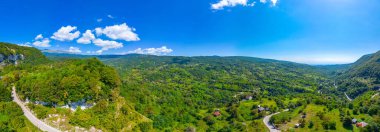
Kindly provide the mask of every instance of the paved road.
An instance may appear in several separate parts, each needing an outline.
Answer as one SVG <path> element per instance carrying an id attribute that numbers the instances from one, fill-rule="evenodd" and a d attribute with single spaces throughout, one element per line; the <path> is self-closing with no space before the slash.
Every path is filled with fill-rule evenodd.
<path id="1" fill-rule="evenodd" d="M 36 117 L 25 107 L 24 103 L 20 100 L 19 99 L 16 93 L 15 87 L 12 87 L 12 93 L 13 101 L 17 103 L 22 109 L 24 113 L 24 114 L 30 122 L 40 129 L 40 130 L 50 132 L 60 132 L 60 130 L 54 128 L 48 125 L 44 122 L 40 120 Z"/>
<path id="2" fill-rule="evenodd" d="M 349 101 L 353 101 L 352 100 L 346 93 L 344 93 L 346 97 Z"/>
<path id="3" fill-rule="evenodd" d="M 274 115 L 276 115 L 282 112 L 278 112 L 273 114 L 272 114 L 264 117 L 263 121 L 264 123 L 270 131 L 271 132 L 282 132 L 279 130 L 275 129 L 275 127 L 269 122 L 270 118 Z M 287 111 L 290 109 L 287 109 L 283 111 Z"/>

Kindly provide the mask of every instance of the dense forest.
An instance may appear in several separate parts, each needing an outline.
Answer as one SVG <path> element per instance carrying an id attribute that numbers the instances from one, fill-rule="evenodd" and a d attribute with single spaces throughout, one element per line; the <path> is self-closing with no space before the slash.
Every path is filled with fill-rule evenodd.
<path id="1" fill-rule="evenodd" d="M 33 48 L 16 46 L 12 45 L 17 48 L 12 49 L 16 53 L 24 55 L 25 59 L 20 60 L 18 64 L 11 63 L 3 67 L 0 73 L 1 78 L 0 87 L 2 96 L 0 98 L 2 102 L 11 102 L 11 87 L 15 85 L 19 97 L 23 100 L 30 102 L 27 106 L 34 112 L 38 118 L 46 120 L 50 124 L 62 130 L 73 130 L 76 126 L 83 127 L 83 130 L 93 128 L 105 131 L 112 131 L 150 129 L 152 126 L 151 120 L 136 112 L 124 98 L 119 95 L 121 84 L 120 78 L 117 73 L 112 67 L 105 65 L 96 58 L 82 59 L 69 59 L 62 61 L 49 61 L 40 51 Z M 28 58 L 35 56 L 27 54 L 36 51 L 42 58 L 33 58 L 35 61 L 28 61 Z M 3 107 L 9 111 L 13 109 L 21 109 L 12 103 L 13 107 Z M 66 108 L 65 105 L 71 108 L 75 105 L 80 106 L 74 111 Z M 9 47 L 8 44 L 0 45 L 0 46 Z M 82 109 L 82 106 L 87 106 L 87 109 Z M 4 131 L 8 129 L 5 124 Z M 58 123 L 57 120 L 65 120 Z"/>
<path id="2" fill-rule="evenodd" d="M 38 118 L 43 119 L 59 129 L 75 131 L 77 126 L 84 130 L 125 131 L 269 131 L 263 122 L 263 117 L 279 112 L 269 120 L 276 128 L 285 131 L 380 131 L 379 72 L 379 52 L 365 56 L 353 64 L 321 66 L 313 66 L 284 61 L 247 57 L 220 57 L 216 56 L 202 57 L 159 56 L 133 54 L 127 55 L 96 55 L 92 56 L 58 53 L 44 53 L 46 57 L 37 49 L 1 43 L 3 55 L 17 54 L 25 56 L 18 64 L 10 63 L 3 66 L 0 72 L 1 79 L 0 86 L 1 96 L 0 101 L 5 104 L 2 108 L 6 111 L 13 109 L 19 109 L 16 104 L 11 103 L 11 87 L 16 86 L 18 95 L 25 101 L 29 101 L 28 107 L 35 113 Z M 35 130 L 27 120 L 19 120 L 24 123 L 23 127 L 14 127 L 7 116 L 2 116 L 1 129 L 6 130 L 24 129 Z M 89 105 L 89 108 L 70 110 L 71 105 L 78 102 Z M 363 127 L 351 122 L 355 119 L 360 123 L 364 121 L 367 125 Z M 25 119 L 22 114 L 18 113 L 21 119 Z M 347 99 L 345 93 L 354 100 Z M 57 119 L 66 120 L 57 123 Z"/>
<path id="3" fill-rule="evenodd" d="M 343 72 L 337 77 L 339 81 L 340 87 L 338 88 L 342 91 L 347 91 L 347 95 L 348 94 L 352 97 L 356 97 L 368 91 L 375 90 L 380 90 L 380 50 L 379 52 L 372 54 L 366 55 L 360 58 L 357 62 L 353 63 L 351 67 L 347 70 Z"/>
<path id="4" fill-rule="evenodd" d="M 307 72 L 314 70 L 310 66 L 286 62 L 256 58 L 238 57 L 163 57 L 139 55 L 133 55 L 115 59 L 108 59 L 103 62 L 115 67 L 121 74 L 123 82 L 123 88 L 121 94 L 132 102 L 135 102 L 135 108 L 142 114 L 146 115 L 154 121 L 154 127 L 163 130 L 184 129 L 188 126 L 197 126 L 198 123 L 211 122 L 203 119 L 207 118 L 207 114 L 201 114 L 202 110 L 208 111 L 208 116 L 215 109 L 219 109 L 226 108 L 228 114 L 239 106 L 234 102 L 241 100 L 245 96 L 254 96 L 255 99 L 269 98 L 280 102 L 282 96 L 284 98 L 300 93 L 313 93 L 319 88 L 319 84 L 327 80 L 316 72 Z M 209 123 L 210 130 L 221 130 L 231 126 L 227 125 L 218 126 L 219 124 Z M 244 119 L 239 119 L 240 114 L 221 119 L 227 122 L 233 122 L 235 119 L 243 123 Z M 274 104 L 272 109 L 279 109 L 286 107 L 282 106 L 279 108 Z M 247 119 L 258 119 L 258 116 L 253 116 Z M 205 128 L 197 128 L 200 129 L 209 130 Z M 234 96 L 241 93 L 242 91 L 242 95 Z M 127 91 L 135 91 L 133 93 Z"/>

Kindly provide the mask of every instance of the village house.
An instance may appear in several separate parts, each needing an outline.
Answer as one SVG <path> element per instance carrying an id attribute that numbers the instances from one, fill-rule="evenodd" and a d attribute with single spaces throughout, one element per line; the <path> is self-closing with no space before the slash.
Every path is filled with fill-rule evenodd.
<path id="1" fill-rule="evenodd" d="M 355 124 L 357 123 L 357 119 L 353 118 L 355 119 L 352 119 L 352 123 Z"/>
<path id="2" fill-rule="evenodd" d="M 244 98 L 247 100 L 252 100 L 253 98 L 253 96 L 249 95 L 248 95 Z"/>
<path id="3" fill-rule="evenodd" d="M 364 127 L 368 125 L 368 123 L 364 122 L 359 122 L 361 123 L 357 123 L 356 126 L 359 127 Z"/>
<path id="4" fill-rule="evenodd" d="M 259 107 L 258 110 L 260 112 L 265 111 L 265 108 L 263 107 Z"/>
<path id="5" fill-rule="evenodd" d="M 216 118 L 217 117 L 221 115 L 221 113 L 219 109 L 218 109 L 214 111 L 213 114 Z"/>

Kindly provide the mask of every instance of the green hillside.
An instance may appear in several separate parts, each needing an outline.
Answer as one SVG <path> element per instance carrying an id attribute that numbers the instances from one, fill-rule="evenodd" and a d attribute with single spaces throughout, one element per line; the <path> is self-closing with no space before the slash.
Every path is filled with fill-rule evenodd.
<path id="1" fill-rule="evenodd" d="M 237 127 L 241 124 L 251 123 L 256 124 L 251 120 L 260 119 L 261 115 L 251 115 L 252 105 L 246 109 L 241 106 L 242 104 L 234 102 L 244 99 L 247 96 L 251 95 L 258 101 L 257 106 L 264 99 L 269 99 L 276 103 L 270 104 L 266 104 L 275 111 L 289 107 L 284 100 L 297 96 L 314 93 L 319 89 L 322 89 L 321 84 L 329 81 L 317 71 L 317 69 L 311 66 L 289 62 L 248 57 L 180 57 L 160 56 L 138 55 L 126 55 L 126 56 L 102 58 L 103 62 L 116 68 L 122 77 L 123 86 L 120 93 L 127 99 L 134 103 L 136 110 L 153 120 L 154 128 L 161 130 L 183 130 L 193 126 L 201 130 L 217 130 L 230 129 L 234 131 L 240 131 L 245 127 Z M 221 118 L 211 119 L 210 114 L 213 110 L 218 108 L 225 111 L 226 116 Z M 203 123 L 208 124 L 202 127 L 198 125 Z M 230 125 L 234 122 L 238 126 Z M 239 112 L 233 115 L 234 111 Z M 210 120 L 215 120 L 213 124 Z M 301 102 L 306 100 L 300 99 Z"/>
<path id="2" fill-rule="evenodd" d="M 37 117 L 44 120 L 53 126 L 63 130 L 75 130 L 77 126 L 84 130 L 94 129 L 106 131 L 136 131 L 150 129 L 152 125 L 151 120 L 140 114 L 131 107 L 129 102 L 119 95 L 121 84 L 119 76 L 113 68 L 104 64 L 96 58 L 82 59 L 84 60 L 74 59 L 69 59 L 61 61 L 53 61 L 47 60 L 45 56 L 38 50 L 34 48 L 23 47 L 10 44 L 0 44 L 3 47 L 15 49 L 12 54 L 21 54 L 25 56 L 25 59 L 19 60 L 23 63 L 5 65 L 0 72 L 1 80 L 0 84 L 1 96 L 0 101 L 7 102 L 11 101 L 10 92 L 11 86 L 15 86 L 21 99 L 29 101 L 28 107 L 35 113 Z M 78 107 L 75 112 L 63 106 L 70 106 L 70 108 Z M 9 111 L 19 106 L 4 108 Z M 8 130 L 4 124 L 0 129 Z M 8 51 L 0 54 L 9 55 Z M 84 105 L 87 109 L 81 110 Z M 26 59 L 29 58 L 34 60 Z"/>
<path id="3" fill-rule="evenodd" d="M 343 91 L 347 91 L 347 95 L 348 93 L 351 97 L 355 97 L 358 96 L 363 93 L 370 90 L 379 90 L 380 88 L 380 50 L 379 52 L 372 54 L 366 55 L 360 58 L 359 60 L 352 64 L 352 65 L 349 69 L 344 72 L 339 76 L 338 75 L 338 80 L 340 80 L 340 90 Z"/>
<path id="4" fill-rule="evenodd" d="M 30 47 L 19 46 L 12 44 L 0 42 L 0 63 L 4 65 L 7 64 L 14 64 L 16 60 L 17 61 L 20 63 L 22 63 L 33 64 L 33 65 L 46 62 L 47 60 L 46 58 L 38 49 Z"/>
<path id="5" fill-rule="evenodd" d="M 33 102 L 37 101 L 43 105 L 31 103 L 27 105 L 36 113 L 37 117 L 43 119 L 64 130 L 72 130 L 77 126 L 87 130 L 93 128 L 105 131 L 262 131 L 268 130 L 262 121 L 265 116 L 278 112 L 282 113 L 272 117 L 271 121 L 280 129 L 284 131 L 375 131 L 379 130 L 379 112 L 378 92 L 374 91 L 378 83 L 378 53 L 365 56 L 354 64 L 321 66 L 313 66 L 284 61 L 247 57 L 228 57 L 208 56 L 192 57 L 170 56 L 159 56 L 132 54 L 128 55 L 80 55 L 57 52 L 44 52 L 49 60 L 33 65 L 26 63 L 5 66 L 0 73 L 1 78 L 2 101 L 10 101 L 10 86 L 15 85 L 21 98 Z M 92 106 L 88 109 L 72 111 L 63 107 L 69 104 L 81 101 Z M 355 118 L 367 122 L 369 126 L 361 128 L 347 122 Z M 344 95 L 345 91 L 352 98 L 357 97 L 351 102 L 347 101 Z M 58 119 L 64 119 L 64 122 L 53 124 Z M 301 124 L 300 128 L 294 128 L 295 124 Z"/>

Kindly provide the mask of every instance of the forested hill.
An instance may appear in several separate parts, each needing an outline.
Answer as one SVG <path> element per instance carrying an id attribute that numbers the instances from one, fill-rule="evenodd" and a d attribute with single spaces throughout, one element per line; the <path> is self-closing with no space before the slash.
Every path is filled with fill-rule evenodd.
<path id="1" fill-rule="evenodd" d="M 0 46 L 1 49 L 0 54 L 7 58 L 17 56 L 14 61 L 5 60 L 2 69 L 0 69 L 0 104 L 11 101 L 11 89 L 14 85 L 17 90 L 17 95 L 28 104 L 28 106 L 38 118 L 47 122 L 60 130 L 71 130 L 77 127 L 82 127 L 83 131 L 91 128 L 104 131 L 137 131 L 152 127 L 151 120 L 135 111 L 130 102 L 120 96 L 121 81 L 119 76 L 115 69 L 104 64 L 96 58 L 77 59 L 73 58 L 59 61 L 49 60 L 38 50 L 33 48 L 1 43 Z M 19 128 L 11 129 L 5 129 L 8 119 L 4 119 L 3 113 L 0 110 L 0 130 L 16 130 Z M 17 110 L 12 107 L 3 107 L 8 111 Z M 11 122 L 9 126 L 12 126 L 13 121 Z"/>
<path id="2" fill-rule="evenodd" d="M 0 42 L 0 66 L 3 65 L 22 63 L 37 64 L 42 63 L 47 61 L 47 59 L 39 50 L 35 48 L 29 47 L 20 46 L 12 44 Z"/>
<path id="3" fill-rule="evenodd" d="M 48 57 L 53 59 L 72 58 L 78 58 L 97 57 L 105 63 L 116 68 L 122 77 L 129 76 L 126 72 L 130 72 L 132 70 L 140 70 L 146 74 L 154 74 L 152 75 L 145 75 L 149 78 L 156 79 L 157 74 L 170 74 L 165 76 L 161 75 L 161 79 L 168 78 L 177 74 L 173 71 L 189 75 L 185 78 L 194 79 L 193 81 L 201 81 L 210 83 L 214 88 L 237 91 L 251 90 L 256 89 L 269 90 L 271 94 L 279 94 L 279 92 L 312 92 L 317 89 L 319 85 L 318 83 L 323 81 L 325 79 L 321 74 L 317 72 L 319 69 L 312 66 L 290 62 L 250 57 L 228 57 L 210 56 L 192 57 L 170 56 L 158 56 L 133 54 L 127 55 L 113 55 L 91 56 L 64 54 L 55 54 L 47 53 Z M 246 86 L 242 89 L 238 84 Z M 230 83 L 228 85 L 224 83 L 226 81 Z"/>
<path id="4" fill-rule="evenodd" d="M 352 64 L 352 66 L 347 70 L 337 77 L 340 82 L 340 90 L 343 91 L 347 91 L 347 92 L 350 96 L 355 97 L 369 90 L 379 90 L 380 88 L 380 51 L 378 52 L 373 54 L 365 55 L 359 59 L 359 60 Z"/>

